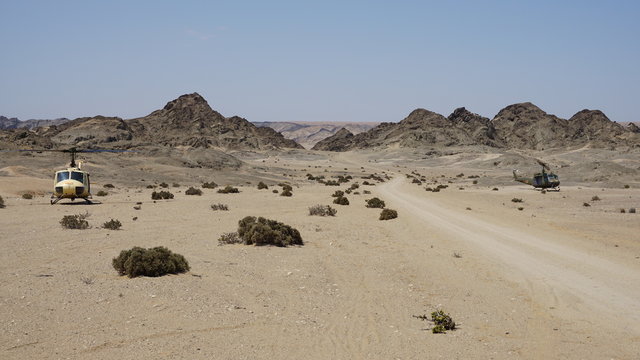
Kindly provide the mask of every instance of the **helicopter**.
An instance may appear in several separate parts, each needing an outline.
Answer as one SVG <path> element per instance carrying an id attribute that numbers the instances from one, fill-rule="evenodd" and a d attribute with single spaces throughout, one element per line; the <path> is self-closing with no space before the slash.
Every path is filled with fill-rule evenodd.
<path id="1" fill-rule="evenodd" d="M 48 149 L 38 150 L 17 150 L 28 152 L 42 152 L 47 151 L 69 153 L 71 157 L 70 165 L 65 169 L 56 171 L 54 177 L 54 188 L 50 202 L 52 206 L 63 199 L 71 199 L 72 202 L 77 198 L 82 199 L 88 204 L 92 204 L 92 197 L 90 189 L 90 176 L 88 172 L 82 170 L 82 161 L 76 162 L 76 153 L 83 153 L 112 152 L 110 153 L 128 152 L 132 150 L 98 149 L 80 149 L 73 147 L 73 148 L 62 150 L 52 150 Z"/>
<path id="2" fill-rule="evenodd" d="M 544 189 L 552 189 L 560 192 L 560 181 L 558 175 L 552 172 L 548 164 L 542 161 L 543 160 L 535 159 L 542 168 L 541 172 L 537 173 L 531 178 L 518 176 L 517 170 L 513 170 L 514 180 L 520 182 L 531 185 L 535 188 Z"/>

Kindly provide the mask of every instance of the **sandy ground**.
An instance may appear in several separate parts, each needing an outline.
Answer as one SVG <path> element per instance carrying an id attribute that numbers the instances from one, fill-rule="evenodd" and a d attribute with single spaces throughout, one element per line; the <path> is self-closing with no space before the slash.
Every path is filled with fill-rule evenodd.
<path id="1" fill-rule="evenodd" d="M 242 172 L 240 194 L 219 194 L 205 188 L 203 196 L 184 196 L 185 185 L 172 189 L 175 200 L 153 202 L 142 184 L 119 185 L 96 205 L 47 204 L 51 181 L 20 168 L 5 168 L 0 179 L 0 193 L 8 207 L 0 210 L 0 359 L 131 359 L 154 358 L 215 359 L 637 359 L 640 354 L 640 215 L 618 212 L 640 204 L 640 189 L 605 188 L 578 183 L 544 195 L 522 184 L 503 181 L 503 175 L 485 170 L 462 158 L 438 167 L 396 158 L 394 154 L 373 158 L 368 154 L 335 154 L 309 156 L 253 156 L 244 160 L 262 168 L 267 179 L 287 178 L 295 187 L 291 199 L 255 187 L 255 172 Z M 128 278 L 118 276 L 110 262 L 120 251 L 135 246 L 164 246 L 185 256 L 192 267 L 189 273 L 158 278 Z M 236 231 L 238 220 L 247 215 L 264 216 L 290 224 L 300 230 L 306 245 L 288 248 L 218 245 L 217 239 L 224 232 Z M 305 180 L 305 173 L 332 175 L 341 171 L 355 175 L 386 171 L 394 179 L 375 186 L 360 186 L 359 191 L 370 190 L 372 195 L 348 195 L 350 206 L 337 206 L 338 216 L 328 218 L 308 216 L 309 205 L 331 204 L 333 191 L 350 186 L 325 186 Z M 442 308 L 458 323 L 458 329 L 441 335 L 431 334 L 431 324 L 414 317 Z M 379 209 L 366 209 L 364 200 L 377 195 L 400 214 L 396 220 L 378 221 Z M 63 215 L 89 212 L 90 230 L 65 230 L 58 224 Z M 120 231 L 103 230 L 100 225 L 113 217 L 124 224 Z M 437 180 L 450 186 L 439 193 L 426 192 L 423 187 Z M 418 186 L 405 175 L 415 170 L 429 181 Z M 94 172 L 94 193 L 107 181 Z M 230 211 L 211 211 L 212 203 L 228 204 Z M 229 182 L 233 174 L 212 174 L 209 178 Z M 454 177 L 459 173 L 482 175 L 474 185 L 469 177 Z M 41 194 L 29 201 L 18 196 L 25 191 Z M 493 154 L 477 157 L 477 161 L 493 161 Z"/>

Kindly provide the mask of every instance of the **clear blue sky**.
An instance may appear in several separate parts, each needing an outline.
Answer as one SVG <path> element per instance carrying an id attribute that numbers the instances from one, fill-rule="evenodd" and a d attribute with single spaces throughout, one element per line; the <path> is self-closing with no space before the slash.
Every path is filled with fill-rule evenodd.
<path id="1" fill-rule="evenodd" d="M 640 1 L 305 1 L 63 1 L 0 0 L 0 115 L 25 119 L 109 115 L 127 118 L 143 116 L 184 93 L 199 92 L 212 107 L 226 116 L 238 115 L 254 121 L 399 121 L 415 108 L 421 107 L 447 115 L 459 105 L 490 118 L 506 105 L 529 100 L 548 112 L 566 118 L 584 108 L 603 110 L 613 121 L 640 121 L 637 110 L 640 105 Z"/>

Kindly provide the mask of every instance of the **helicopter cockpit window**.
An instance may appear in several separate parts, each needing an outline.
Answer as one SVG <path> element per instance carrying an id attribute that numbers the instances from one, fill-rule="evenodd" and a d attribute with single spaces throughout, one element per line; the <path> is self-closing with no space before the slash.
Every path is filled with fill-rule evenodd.
<path id="1" fill-rule="evenodd" d="M 74 180 L 81 182 L 83 182 L 84 178 L 83 177 L 83 173 L 79 172 L 71 172 L 71 179 Z"/>
<path id="2" fill-rule="evenodd" d="M 58 172 L 56 176 L 56 182 L 64 181 L 69 179 L 69 172 L 65 172 L 67 171 L 63 172 Z"/>

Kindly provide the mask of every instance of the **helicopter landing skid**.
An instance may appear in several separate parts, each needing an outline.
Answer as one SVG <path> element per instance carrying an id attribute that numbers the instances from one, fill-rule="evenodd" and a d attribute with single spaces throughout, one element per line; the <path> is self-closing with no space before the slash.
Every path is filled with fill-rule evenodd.
<path id="1" fill-rule="evenodd" d="M 61 198 L 57 198 L 50 200 L 50 204 L 53 205 L 57 203 L 57 202 L 61 200 Z"/>

